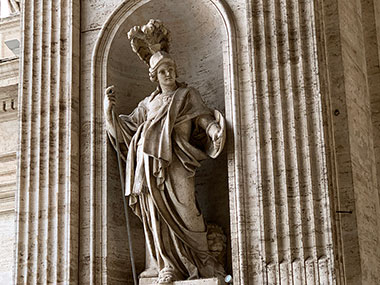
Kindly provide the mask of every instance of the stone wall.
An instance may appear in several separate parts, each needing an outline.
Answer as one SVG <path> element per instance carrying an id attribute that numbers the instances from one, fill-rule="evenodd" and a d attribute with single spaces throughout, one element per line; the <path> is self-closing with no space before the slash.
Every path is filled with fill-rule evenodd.
<path id="1" fill-rule="evenodd" d="M 205 211 L 229 221 L 230 227 L 224 225 L 231 244 L 231 269 L 235 284 L 377 284 L 379 280 L 379 237 L 378 144 L 379 8 L 376 1 L 325 0 L 321 1 L 288 0 L 272 1 L 250 0 L 200 1 L 122 0 L 56 0 L 26 0 L 23 12 L 23 53 L 21 85 L 21 139 L 18 182 L 18 227 L 15 277 L 18 284 L 35 284 L 40 282 L 94 284 L 131 284 L 131 274 L 114 153 L 105 134 L 102 107 L 103 89 L 110 84 L 116 84 L 118 91 L 126 94 L 122 100 L 123 112 L 132 110 L 135 104 L 154 87 L 147 82 L 146 72 L 128 48 L 125 32 L 134 24 L 145 24 L 149 17 L 160 17 L 178 36 L 172 48 L 179 63 L 181 79 L 199 88 L 206 102 L 224 111 L 228 125 L 228 138 L 225 156 L 208 168 L 218 168 L 220 197 L 199 194 Z M 132 221 L 139 269 L 144 260 L 142 235 L 138 219 Z M 197 191 L 204 193 L 213 190 L 210 181 L 214 171 L 198 176 Z M 225 205 L 228 186 L 229 211 Z M 216 205 L 203 201 L 215 198 Z"/>
<path id="2" fill-rule="evenodd" d="M 333 282 L 333 246 L 327 183 L 324 143 L 322 124 L 322 99 L 320 95 L 314 21 L 314 8 L 311 2 L 301 3 L 295 2 L 291 5 L 254 2 L 250 3 L 215 3 L 211 1 L 182 2 L 172 6 L 158 1 L 137 1 L 119 5 L 105 23 L 96 9 L 90 9 L 97 17 L 86 16 L 96 20 L 81 38 L 88 42 L 96 42 L 94 54 L 85 53 L 88 60 L 84 68 L 91 62 L 93 83 L 86 89 L 94 93 L 93 97 L 86 96 L 91 102 L 82 106 L 86 109 L 95 104 L 94 133 L 89 129 L 91 138 L 102 137 L 92 159 L 100 164 L 96 167 L 98 180 L 97 185 L 102 185 L 105 194 L 109 184 L 101 184 L 108 178 L 104 170 L 115 164 L 110 161 L 104 166 L 109 149 L 101 150 L 108 139 L 103 135 L 101 114 L 102 90 L 109 84 L 121 85 L 120 90 L 128 91 L 126 100 L 130 110 L 139 100 L 138 89 L 149 94 L 149 86 L 139 82 L 148 81 L 143 65 L 139 66 L 133 63 L 137 61 L 122 38 L 131 26 L 145 23 L 149 17 L 158 16 L 169 24 L 176 23 L 176 17 L 184 22 L 173 26 L 179 35 L 186 35 L 187 30 L 200 39 L 194 46 L 202 61 L 202 51 L 211 49 L 218 41 L 213 41 L 213 34 L 219 34 L 219 49 L 224 51 L 223 61 L 224 101 L 226 117 L 229 124 L 229 139 L 227 147 L 229 182 L 232 255 L 232 264 L 235 281 L 244 284 L 249 280 L 255 283 L 268 283 L 297 280 L 301 282 Z M 221 69 L 210 60 L 194 74 L 190 64 L 183 61 L 183 66 L 189 66 L 184 75 L 188 73 L 190 84 L 199 72 L 206 72 L 199 81 L 195 79 L 193 84 L 198 84 L 202 94 L 207 96 L 204 86 L 213 86 L 219 82 L 206 75 L 214 72 Z M 113 248 L 104 248 L 103 255 L 111 259 L 112 263 L 94 264 L 103 268 L 122 268 L 128 255 L 122 259 L 115 256 Z M 196 14 L 201 14 L 205 27 L 196 29 L 197 18 L 191 23 L 186 21 L 186 17 L 192 14 L 193 8 Z M 184 50 L 193 42 L 179 36 L 176 44 Z M 111 270 L 101 278 L 123 278 L 120 271 Z M 103 231 L 110 243 L 115 229 L 111 227 L 102 227 Z M 113 211 L 100 210 L 99 215 L 108 222 Z M 197 59 L 196 52 L 190 50 L 187 57 Z M 212 26 L 220 28 L 213 33 L 206 30 Z M 98 245 L 103 238 L 99 237 L 93 242 Z M 83 78 L 85 86 L 89 86 L 89 79 Z M 110 199 L 111 195 L 103 194 L 102 199 Z M 131 88 L 129 81 L 139 86 Z M 291 22 L 287 23 L 286 18 L 289 13 Z M 82 13 L 88 14 L 88 10 L 82 8 Z M 99 33 L 95 26 L 103 27 Z M 113 182 L 117 175 L 110 176 Z M 90 116 L 86 110 L 86 121 Z M 181 59 L 181 49 L 177 56 Z M 119 209 L 118 220 L 122 213 Z M 251 32 L 253 37 L 246 37 Z M 101 5 L 97 2 L 92 5 Z"/>
<path id="3" fill-rule="evenodd" d="M 347 284 L 376 284 L 380 282 L 379 264 L 380 252 L 379 242 L 380 234 L 379 216 L 378 155 L 378 148 L 379 140 L 378 133 L 379 95 L 377 85 L 379 81 L 379 9 L 377 1 L 332 1 L 328 0 L 319 3 L 319 35 L 320 73 L 324 83 L 326 128 L 329 139 L 330 168 L 329 166 L 332 200 L 335 205 L 335 213 L 337 249 L 338 258 L 342 274 L 341 276 Z"/>
<path id="4" fill-rule="evenodd" d="M 19 15 L 14 15 L 9 17 L 0 19 L 0 284 L 9 284 L 12 279 L 12 274 L 14 262 L 15 221 L 15 204 L 16 182 L 16 169 L 17 161 L 16 157 L 18 138 L 19 123 L 17 114 L 18 112 L 18 90 L 19 74 L 18 70 L 19 64 L 19 58 L 5 45 L 5 41 L 10 40 L 20 40 L 20 19 Z"/>

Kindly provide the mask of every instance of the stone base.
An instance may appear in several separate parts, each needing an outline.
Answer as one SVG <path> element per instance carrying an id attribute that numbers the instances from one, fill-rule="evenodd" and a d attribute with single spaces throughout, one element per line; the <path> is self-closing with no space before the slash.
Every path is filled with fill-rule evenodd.
<path id="1" fill-rule="evenodd" d="M 180 281 L 176 281 L 170 284 L 177 285 L 219 285 L 226 284 L 221 279 L 215 278 L 208 278 L 208 279 L 188 280 Z M 139 281 L 139 285 L 157 285 L 156 280 L 158 279 L 156 278 L 140 278 Z"/>

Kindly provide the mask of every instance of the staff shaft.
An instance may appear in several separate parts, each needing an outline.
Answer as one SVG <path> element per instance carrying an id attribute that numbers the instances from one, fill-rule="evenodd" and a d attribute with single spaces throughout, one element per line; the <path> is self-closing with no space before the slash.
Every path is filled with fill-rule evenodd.
<path id="1" fill-rule="evenodd" d="M 132 271 L 134 283 L 136 285 L 138 285 L 136 273 L 134 256 L 133 251 L 133 247 L 130 229 L 130 223 L 129 218 L 128 207 L 125 195 L 125 183 L 122 169 L 122 163 L 120 153 L 120 149 L 117 130 L 116 125 L 116 119 L 114 111 L 112 109 L 112 117 L 115 134 L 117 156 L 118 160 L 118 165 L 121 185 L 121 189 L 123 200 L 125 216 L 126 221 L 127 233 L 130 256 Z"/>

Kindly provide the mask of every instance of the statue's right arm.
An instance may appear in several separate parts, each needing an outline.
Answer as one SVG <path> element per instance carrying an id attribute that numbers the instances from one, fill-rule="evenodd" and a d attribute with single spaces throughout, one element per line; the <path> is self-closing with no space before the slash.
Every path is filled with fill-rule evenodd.
<path id="1" fill-rule="evenodd" d="M 149 99 L 149 97 L 140 102 L 136 108 L 131 114 L 127 115 L 117 115 L 115 111 L 115 104 L 116 100 L 115 97 L 114 86 L 108 86 L 105 91 L 103 106 L 106 125 L 106 130 L 108 131 L 109 135 L 116 139 L 116 131 L 119 143 L 124 143 L 128 145 L 131 139 L 138 128 L 146 119 L 146 114 L 145 101 Z M 115 118 L 113 118 L 113 112 L 115 112 Z"/>

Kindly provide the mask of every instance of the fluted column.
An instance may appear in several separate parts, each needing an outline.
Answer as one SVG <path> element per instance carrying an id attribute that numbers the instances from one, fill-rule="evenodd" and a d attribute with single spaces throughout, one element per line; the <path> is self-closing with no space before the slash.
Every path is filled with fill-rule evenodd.
<path id="1" fill-rule="evenodd" d="M 258 163 L 258 189 L 261 239 L 248 241 L 254 245 L 259 244 L 261 251 L 261 259 L 250 259 L 247 264 L 251 268 L 253 284 L 332 284 L 334 280 L 334 258 L 332 249 L 333 245 L 330 210 L 322 110 L 322 101 L 318 71 L 318 62 L 313 1 L 293 0 L 256 0 L 248 2 L 248 14 L 251 19 L 253 79 L 255 108 L 257 113 Z"/>
<path id="2" fill-rule="evenodd" d="M 79 0 L 30 0 L 22 2 L 22 49 L 20 83 L 20 141 L 18 163 L 17 224 L 15 279 L 15 284 L 68 284 L 77 281 L 78 272 L 78 213 L 79 187 L 78 183 L 79 115 L 78 109 L 79 91 Z"/>

